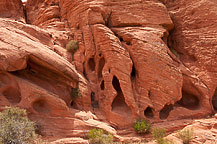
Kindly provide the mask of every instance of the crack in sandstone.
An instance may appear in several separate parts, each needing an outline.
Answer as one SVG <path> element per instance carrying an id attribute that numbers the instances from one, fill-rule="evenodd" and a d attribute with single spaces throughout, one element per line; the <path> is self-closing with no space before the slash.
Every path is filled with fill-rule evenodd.
<path id="1" fill-rule="evenodd" d="M 28 19 L 27 15 L 26 8 L 23 2 L 23 10 L 24 18 L 27 25 L 28 23 Z"/>

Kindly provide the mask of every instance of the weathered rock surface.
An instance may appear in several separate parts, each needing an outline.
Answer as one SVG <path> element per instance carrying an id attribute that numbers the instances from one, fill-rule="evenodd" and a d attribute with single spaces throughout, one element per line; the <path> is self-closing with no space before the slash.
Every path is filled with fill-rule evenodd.
<path id="1" fill-rule="evenodd" d="M 52 144 L 89 144 L 88 140 L 85 140 L 81 138 L 64 138 L 66 139 L 62 139 L 49 143 Z"/>
<path id="2" fill-rule="evenodd" d="M 23 5 L 21 1 L 22 0 L 1 0 L 0 3 L 0 17 L 8 18 L 19 21 L 24 22 L 25 22 L 25 18 Z"/>
<path id="3" fill-rule="evenodd" d="M 192 141 L 189 143 L 196 144 L 213 144 L 217 143 L 217 138 L 216 140 L 217 134 L 217 123 L 215 119 L 213 118 L 211 119 L 205 119 L 195 120 L 193 123 L 193 124 L 187 126 L 183 129 L 188 129 L 193 131 Z M 166 137 L 171 140 L 172 140 L 177 144 L 181 144 L 183 143 L 182 140 L 177 137 L 177 133 L 173 133 Z"/>
<path id="4" fill-rule="evenodd" d="M 70 110 L 72 98 L 70 94 L 71 90 L 77 86 L 79 81 L 81 82 L 79 86 L 86 83 L 82 76 L 75 70 L 75 67 L 66 60 L 53 51 L 51 47 L 42 43 L 46 43 L 49 44 L 50 40 L 49 33 L 36 27 L 25 25 L 21 23 L 3 19 L 0 19 L 0 39 L 1 47 L 0 51 L 1 53 L 1 63 L 0 67 L 1 71 L 1 105 L 13 105 L 23 107 L 27 109 L 31 112 L 30 117 L 38 117 L 41 122 L 52 129 L 53 124 L 61 123 L 64 119 L 68 119 L 73 122 L 72 118 L 66 118 L 68 117 L 72 117 Z M 58 129 L 53 132 L 58 133 Z M 57 119 L 61 116 L 63 119 Z"/>
<path id="5" fill-rule="evenodd" d="M 174 2 L 172 0 L 168 0 L 167 3 L 168 10 L 175 26 L 175 29 L 171 32 L 170 36 L 169 45 L 178 53 L 179 57 L 182 62 L 191 72 L 195 74 L 196 77 L 200 79 L 208 91 L 207 95 L 210 100 L 210 104 L 216 112 L 217 108 L 217 94 L 216 89 L 217 85 L 216 81 L 217 69 L 216 70 L 217 61 L 216 52 L 217 54 L 216 41 L 216 20 L 217 14 L 215 11 L 216 7 L 216 1 L 210 0 L 203 0 L 205 1 L 197 0 L 192 1 L 188 0 L 182 0 Z"/>
<path id="6" fill-rule="evenodd" d="M 25 7 L 26 7 L 27 22 L 30 24 L 33 24 L 39 26 L 56 28 L 60 30 L 64 30 L 65 24 L 64 26 L 64 22 L 61 22 L 60 9 L 59 4 L 59 0 L 32 0 L 27 2 Z"/>
<path id="7" fill-rule="evenodd" d="M 206 0 L 183 0 L 177 1 L 169 0 L 165 1 L 151 0 L 146 1 L 142 0 L 76 0 L 72 1 L 64 0 L 28 0 L 24 7 L 20 0 L 1 1 L 0 12 L 0 90 L 1 98 L 0 105 L 2 110 L 5 105 L 12 105 L 26 108 L 30 113 L 29 117 L 37 122 L 41 128 L 40 134 L 45 136 L 64 137 L 85 137 L 90 129 L 94 127 L 101 128 L 115 135 L 116 139 L 122 139 L 117 135 L 126 135 L 115 129 L 130 129 L 134 121 L 139 118 L 149 119 L 152 123 L 161 122 L 169 129 L 174 129 L 165 121 L 202 117 L 208 115 L 217 110 L 217 86 L 216 79 L 217 75 L 216 64 L 216 46 L 214 42 L 216 35 L 215 25 L 217 16 L 215 11 L 216 7 L 215 2 Z M 79 48 L 73 55 L 64 48 L 69 40 L 78 40 Z M 72 96 L 72 89 L 79 87 L 82 96 L 75 100 Z M 14 7 L 8 12 L 8 6 Z M 180 123 L 179 128 L 186 124 Z"/>

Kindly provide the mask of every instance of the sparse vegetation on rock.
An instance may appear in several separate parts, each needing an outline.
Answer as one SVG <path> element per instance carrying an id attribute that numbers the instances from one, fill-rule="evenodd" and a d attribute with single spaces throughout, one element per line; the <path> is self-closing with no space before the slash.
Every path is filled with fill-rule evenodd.
<path id="1" fill-rule="evenodd" d="M 112 144 L 113 142 L 113 136 L 111 134 L 107 133 L 103 130 L 102 129 L 98 129 L 94 128 L 95 129 L 90 130 L 89 136 L 89 140 L 91 144 Z"/>
<path id="2" fill-rule="evenodd" d="M 149 132 L 151 128 L 151 123 L 149 121 L 141 119 L 137 120 L 134 124 L 133 127 L 136 132 L 136 133 L 141 134 L 143 134 Z"/>
<path id="3" fill-rule="evenodd" d="M 182 130 L 177 133 L 177 137 L 180 138 L 183 142 L 183 144 L 189 144 L 192 139 L 193 139 L 193 135 L 194 135 L 193 129 L 184 129 Z"/>
<path id="4" fill-rule="evenodd" d="M 74 88 L 71 90 L 71 94 L 72 100 L 76 100 L 77 98 L 81 96 L 80 89 L 78 88 Z"/>
<path id="5" fill-rule="evenodd" d="M 6 109 L 2 112 L 0 114 L 0 142 L 4 144 L 13 144 L 11 143 L 18 144 L 27 144 L 31 143 L 34 138 L 36 137 L 35 130 L 35 123 L 31 121 L 28 119 L 26 110 L 15 107 L 6 107 Z"/>
<path id="6" fill-rule="evenodd" d="M 71 52 L 72 54 L 73 56 L 74 54 L 79 47 L 78 45 L 78 41 L 74 40 L 72 40 L 68 42 L 66 46 L 67 51 Z"/>
<path id="7" fill-rule="evenodd" d="M 165 129 L 156 127 L 157 128 L 153 128 L 152 130 L 152 134 L 153 138 L 157 139 L 162 138 L 165 136 L 166 132 L 166 130 Z"/>
<path id="8" fill-rule="evenodd" d="M 157 128 L 159 127 L 152 129 L 152 135 L 154 139 L 155 139 L 158 144 L 173 144 L 173 142 L 169 140 L 164 138 L 166 134 L 166 130 L 162 128 Z"/>

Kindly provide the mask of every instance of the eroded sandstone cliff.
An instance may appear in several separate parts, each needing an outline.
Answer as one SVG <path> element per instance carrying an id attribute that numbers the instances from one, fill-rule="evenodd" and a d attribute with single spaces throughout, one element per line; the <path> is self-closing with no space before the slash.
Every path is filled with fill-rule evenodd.
<path id="1" fill-rule="evenodd" d="M 0 63 L 1 109 L 6 105 L 13 105 L 25 108 L 30 112 L 29 116 L 39 124 L 41 128 L 40 133 L 45 136 L 67 137 L 76 136 L 81 136 L 86 133 L 85 129 L 93 127 L 101 127 L 116 135 L 116 129 L 131 128 L 134 121 L 138 118 L 145 118 L 154 123 L 172 120 L 203 117 L 217 111 L 217 86 L 216 79 L 217 75 L 216 62 L 217 57 L 216 38 L 216 2 L 209 0 L 181 0 L 177 1 L 171 0 L 166 1 L 154 0 L 39 0 L 29 0 L 24 4 L 19 0 L 0 1 Z M 78 40 L 79 48 L 73 56 L 64 48 L 70 40 Z M 72 89 L 79 87 L 82 96 L 75 100 L 71 96 Z M 82 111 L 90 111 L 96 115 L 78 113 Z"/>

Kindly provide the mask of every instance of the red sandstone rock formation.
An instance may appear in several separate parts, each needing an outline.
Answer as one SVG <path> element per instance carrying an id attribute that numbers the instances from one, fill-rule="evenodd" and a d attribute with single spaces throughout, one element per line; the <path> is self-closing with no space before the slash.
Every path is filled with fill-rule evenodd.
<path id="1" fill-rule="evenodd" d="M 23 6 L 21 0 L 1 0 L 0 3 L 0 17 L 9 18 L 10 18 L 20 21 L 24 22 L 25 20 L 24 11 Z"/>
<path id="2" fill-rule="evenodd" d="M 203 117 L 217 110 L 216 70 L 215 25 L 216 13 L 212 1 L 188 0 L 173 1 L 143 0 L 100 0 L 28 0 L 24 8 L 20 0 L 1 1 L 0 12 L 0 69 L 1 109 L 6 105 L 20 106 L 27 109 L 30 113 L 30 118 L 36 121 L 41 125 L 41 134 L 47 136 L 65 137 L 78 136 L 84 136 L 87 132 L 83 130 L 95 127 L 103 128 L 116 135 L 116 131 L 110 125 L 116 128 L 131 128 L 134 121 L 138 118 L 145 118 L 153 122 L 162 122 L 168 120 Z M 66 44 L 73 39 L 79 41 L 79 50 L 72 56 L 65 48 Z M 72 89 L 77 87 L 80 89 L 82 96 L 75 100 L 71 96 Z M 86 114 L 82 115 L 78 114 L 80 110 L 90 111 L 97 116 L 93 116 Z M 27 24 L 24 24 L 24 16 Z"/>
<path id="3" fill-rule="evenodd" d="M 203 1 L 197 0 L 190 1 L 182 0 L 175 2 L 168 0 L 167 5 L 170 14 L 172 19 L 175 26 L 175 29 L 171 32 L 170 37 L 169 44 L 171 48 L 176 50 L 179 55 L 179 57 L 183 64 L 202 82 L 204 88 L 208 92 L 201 94 L 202 90 L 198 89 L 198 96 L 200 100 L 206 97 L 210 100 L 207 103 L 216 111 L 217 109 L 216 105 L 217 103 L 217 89 L 216 77 L 217 73 L 216 64 L 217 66 L 216 59 L 216 55 L 217 51 L 216 44 L 216 33 L 215 29 L 216 21 L 217 14 L 212 12 L 217 8 L 215 1 L 211 1 L 207 0 Z M 193 84 L 195 88 L 197 84 Z M 190 79 L 195 79 L 194 77 Z"/>
<path id="4" fill-rule="evenodd" d="M 215 119 L 213 118 L 209 118 L 211 119 L 203 119 L 195 120 L 193 123 L 193 124 L 187 126 L 183 129 L 188 129 L 193 131 L 193 138 L 190 143 L 195 144 L 199 143 L 204 144 L 213 144 L 217 143 L 217 138 L 216 140 L 217 134 L 217 123 Z M 166 137 L 169 139 L 175 141 L 173 142 L 177 144 L 181 144 L 183 143 L 181 139 L 177 138 L 177 133 L 173 133 Z"/>

